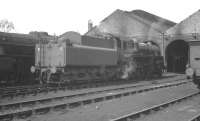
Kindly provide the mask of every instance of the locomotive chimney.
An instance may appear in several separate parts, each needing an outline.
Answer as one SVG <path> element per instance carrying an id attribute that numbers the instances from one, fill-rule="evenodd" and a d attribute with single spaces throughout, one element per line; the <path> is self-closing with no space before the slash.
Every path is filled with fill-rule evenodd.
<path id="1" fill-rule="evenodd" d="M 93 24 L 91 19 L 89 20 L 88 21 L 88 31 L 89 31 L 93 28 Z"/>

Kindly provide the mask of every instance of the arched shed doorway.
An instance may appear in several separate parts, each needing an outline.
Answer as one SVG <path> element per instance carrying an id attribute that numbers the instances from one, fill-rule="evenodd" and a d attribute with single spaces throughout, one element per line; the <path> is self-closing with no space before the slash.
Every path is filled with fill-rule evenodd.
<path id="1" fill-rule="evenodd" d="M 165 53 L 166 53 L 167 69 L 170 72 L 184 73 L 185 71 L 186 65 L 188 62 L 188 50 L 189 46 L 187 42 L 183 40 L 176 40 L 172 42 L 167 46 Z"/>

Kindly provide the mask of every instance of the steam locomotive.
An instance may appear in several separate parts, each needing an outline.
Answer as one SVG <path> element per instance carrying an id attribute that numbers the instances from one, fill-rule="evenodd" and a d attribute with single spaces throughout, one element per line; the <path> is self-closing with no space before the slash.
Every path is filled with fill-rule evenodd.
<path id="1" fill-rule="evenodd" d="M 37 83 L 34 78 L 34 76 L 30 71 L 31 66 L 34 65 L 35 61 L 35 46 L 37 42 L 38 44 L 38 40 L 48 41 L 51 37 L 48 33 L 44 32 L 30 32 L 29 34 L 25 34 L 9 33 L 0 32 L 0 86 L 11 86 L 36 84 Z"/>
<path id="2" fill-rule="evenodd" d="M 187 79 L 192 79 L 193 83 L 197 86 L 198 89 L 200 89 L 200 61 L 199 63 L 200 57 L 200 52 L 199 54 L 200 46 L 200 41 L 198 40 L 192 40 L 188 42 L 189 44 L 189 53 L 188 64 L 186 66 L 186 75 Z"/>
<path id="3" fill-rule="evenodd" d="M 97 38 L 86 36 L 82 36 L 78 33 L 74 32 L 68 32 L 51 41 L 47 42 L 41 42 L 35 45 L 35 65 L 31 67 L 31 72 L 34 73 L 36 79 L 41 83 L 65 83 L 69 84 L 74 83 L 88 83 L 100 81 L 112 81 L 122 79 L 151 78 L 153 75 L 162 76 L 163 59 L 160 53 L 159 47 L 151 43 L 138 43 L 132 40 L 123 41 L 117 38 L 111 38 L 105 39 Z"/>
<path id="4" fill-rule="evenodd" d="M 27 39 L 28 37 L 24 35 L 20 34 L 6 33 L 0 32 L 1 39 L 0 42 L 0 86 L 6 86 L 27 84 L 33 82 L 33 77 L 29 70 L 30 70 L 30 68 L 34 63 L 34 47 L 35 49 L 33 38 L 31 41 L 30 37 L 27 42 Z"/>

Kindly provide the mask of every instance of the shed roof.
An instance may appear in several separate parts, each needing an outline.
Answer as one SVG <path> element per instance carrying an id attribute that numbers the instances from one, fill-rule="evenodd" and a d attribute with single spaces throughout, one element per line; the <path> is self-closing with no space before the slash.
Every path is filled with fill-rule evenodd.
<path id="1" fill-rule="evenodd" d="M 101 21 L 100 25 L 94 27 L 89 31 L 85 34 L 91 36 L 100 36 L 104 34 L 104 33 L 108 33 L 113 35 L 122 37 L 122 36 L 126 37 L 131 36 L 146 36 L 155 35 L 155 34 L 164 32 L 169 28 L 175 25 L 175 23 L 166 19 L 159 17 L 150 13 L 146 12 L 142 10 L 124 11 L 118 9 Z"/>
<path id="2" fill-rule="evenodd" d="M 197 11 L 185 19 L 181 21 L 181 22 L 177 24 L 173 27 L 169 28 L 166 32 L 166 34 L 173 35 L 177 35 L 181 34 L 188 35 L 192 33 L 200 33 L 200 10 Z"/>

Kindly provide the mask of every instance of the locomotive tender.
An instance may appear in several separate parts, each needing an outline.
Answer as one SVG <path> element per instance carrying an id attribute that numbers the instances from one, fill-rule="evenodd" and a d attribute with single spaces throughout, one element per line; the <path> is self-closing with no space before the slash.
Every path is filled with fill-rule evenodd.
<path id="1" fill-rule="evenodd" d="M 122 40 L 112 38 L 108 39 L 103 39 L 86 36 L 82 36 L 78 33 L 74 32 L 68 32 L 53 40 L 46 43 L 39 42 L 41 43 L 36 44 L 35 51 L 35 66 L 32 67 L 31 70 L 35 75 L 37 80 L 38 80 L 42 83 L 88 83 L 105 80 L 104 81 L 124 79 L 145 78 L 149 78 L 153 75 L 157 74 L 157 75 L 161 76 L 162 72 L 163 62 L 162 56 L 160 56 L 160 51 L 158 47 L 150 43 L 137 43 L 132 40 L 126 41 L 120 41 Z"/>

